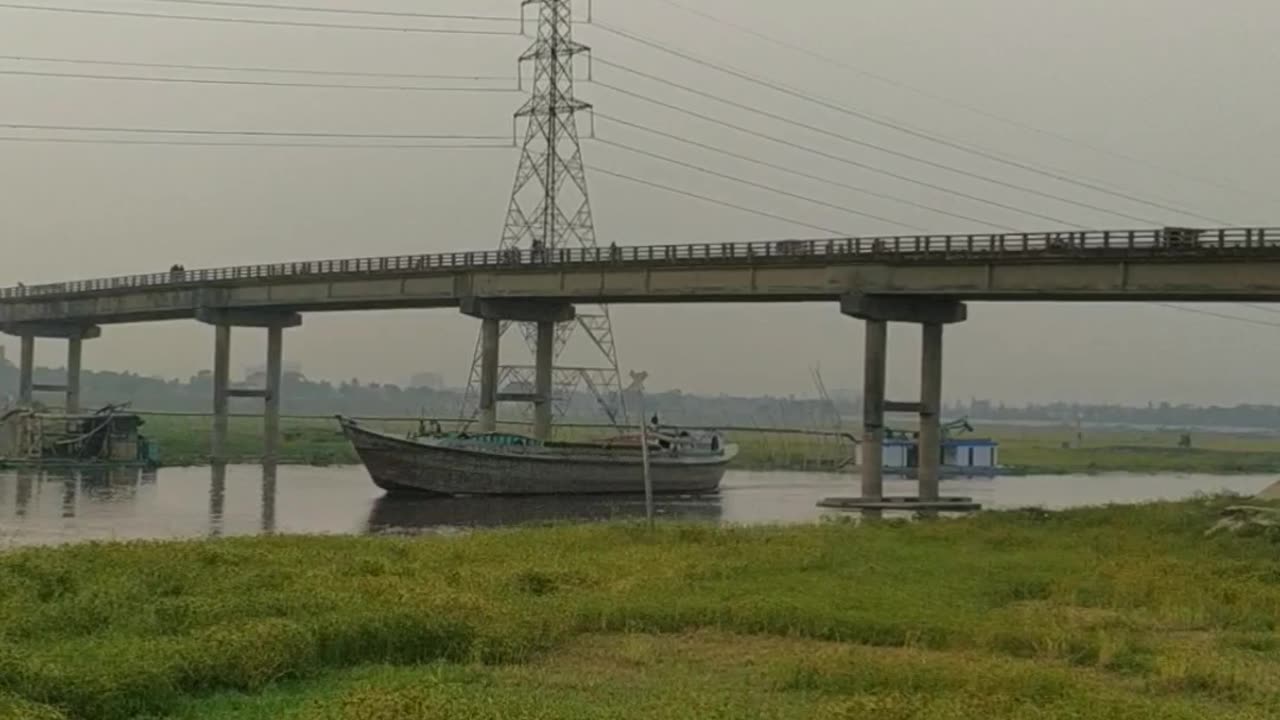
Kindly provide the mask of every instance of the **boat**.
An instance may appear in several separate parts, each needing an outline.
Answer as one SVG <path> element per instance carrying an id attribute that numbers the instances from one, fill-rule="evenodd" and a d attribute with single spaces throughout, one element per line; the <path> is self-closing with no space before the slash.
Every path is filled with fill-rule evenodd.
<path id="1" fill-rule="evenodd" d="M 338 421 L 376 486 L 390 493 L 414 492 L 443 496 L 476 495 L 498 496 L 643 494 L 643 443 L 634 435 L 580 443 L 544 441 L 510 433 L 421 433 L 415 436 L 398 436 L 365 428 L 357 421 L 339 416 Z M 650 476 L 655 494 L 708 494 L 717 492 L 727 467 L 740 450 L 714 433 L 697 434 L 669 429 L 662 429 L 648 436 Z"/>

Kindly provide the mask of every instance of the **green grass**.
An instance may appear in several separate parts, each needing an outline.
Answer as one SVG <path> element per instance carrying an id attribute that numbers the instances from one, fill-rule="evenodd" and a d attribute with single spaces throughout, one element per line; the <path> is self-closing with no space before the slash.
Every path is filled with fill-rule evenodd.
<path id="1" fill-rule="evenodd" d="M 1178 448 L 1181 431 L 1089 430 L 1084 432 L 1082 442 L 1078 443 L 1074 431 L 1067 428 L 1025 428 L 999 426 L 979 429 L 1000 441 L 1002 462 L 1027 474 L 1063 474 L 1117 472 L 1155 473 L 1254 474 L 1280 472 L 1280 439 L 1264 436 L 1201 432 L 1193 433 L 1193 448 Z"/>
<path id="2" fill-rule="evenodd" d="M 1075 433 L 1067 428 L 1022 428 L 1010 426 L 981 426 L 976 434 L 1000 441 L 1001 463 L 1023 474 L 1066 474 L 1110 472 L 1235 474 L 1280 472 L 1280 439 L 1216 433 L 1196 433 L 1194 449 L 1177 448 L 1180 433 L 1112 430 L 1086 432 L 1082 447 L 1074 447 Z M 847 440 L 741 431 L 730 436 L 742 451 L 734 466 L 741 469 L 830 471 L 844 463 L 853 453 L 853 445 Z M 287 419 L 283 424 L 282 462 L 293 464 L 329 465 L 358 463 L 358 458 L 340 433 L 335 420 Z M 144 432 L 159 443 L 162 464 L 174 466 L 204 464 L 209 458 L 210 417 L 148 416 Z M 230 425 L 229 449 L 234 458 L 255 462 L 262 454 L 261 420 L 253 418 L 233 418 Z M 369 422 L 371 426 L 399 434 L 416 429 L 416 421 Z M 586 430 L 562 430 L 561 438 L 581 439 L 600 435 Z"/>
<path id="3" fill-rule="evenodd" d="M 131 718 L 695 718 L 741 717 L 1034 718 L 1262 718 L 1280 715 L 1280 543 L 1266 536 L 1203 537 L 1227 499 L 1139 507 L 988 514 L 956 521 L 764 528 L 610 525 L 543 527 L 431 539 L 263 537 L 202 542 L 83 545 L 0 554 L 0 718 L 40 716 L 111 720 Z"/>

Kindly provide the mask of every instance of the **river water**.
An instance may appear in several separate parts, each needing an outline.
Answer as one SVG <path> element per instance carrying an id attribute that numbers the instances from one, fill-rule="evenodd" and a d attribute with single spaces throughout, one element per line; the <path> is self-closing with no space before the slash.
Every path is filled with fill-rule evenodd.
<path id="1" fill-rule="evenodd" d="M 386 496 L 372 485 L 361 466 L 335 468 L 232 466 L 221 471 L 211 468 L 173 468 L 150 472 L 122 469 L 48 472 L 0 471 L 0 546 L 61 544 L 75 541 L 210 537 L 272 533 L 311 534 L 408 534 L 457 531 L 547 521 L 589 521 L 644 517 L 643 498 L 406 498 Z M 971 497 L 991 509 L 1039 506 L 1057 510 L 1076 506 L 1181 499 L 1201 493 L 1232 492 L 1252 495 L 1277 481 L 1275 476 L 1140 475 L 1114 474 L 1094 476 L 1035 476 L 944 482 L 944 495 Z M 726 476 L 721 494 L 711 497 L 659 498 L 659 517 L 701 522 L 744 524 L 814 522 L 831 513 L 815 506 L 825 497 L 857 495 L 857 477 L 846 474 L 733 471 Z M 911 481 L 887 481 L 886 494 L 910 495 L 915 487 Z"/>

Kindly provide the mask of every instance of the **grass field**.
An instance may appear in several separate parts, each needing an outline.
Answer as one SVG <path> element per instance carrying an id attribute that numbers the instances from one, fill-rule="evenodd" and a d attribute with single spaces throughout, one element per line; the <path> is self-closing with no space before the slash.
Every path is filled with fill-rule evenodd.
<path id="1" fill-rule="evenodd" d="M 1030 474 L 1062 474 L 1116 472 L 1187 472 L 1226 474 L 1280 472 L 1280 438 L 1219 433 L 1196 433 L 1191 450 L 1177 447 L 1180 433 L 1112 430 L 1086 432 L 1080 447 L 1075 447 L 1075 432 L 1066 428 L 1023 428 L 1008 426 L 978 426 L 978 435 L 992 437 L 1001 443 L 1001 462 L 1016 472 Z M 737 431 L 729 436 L 743 448 L 735 466 L 746 469 L 831 470 L 846 462 L 855 451 L 851 442 L 843 439 Z M 348 443 L 340 436 L 336 421 L 291 419 L 284 422 L 282 461 L 293 464 L 349 464 L 359 462 Z M 169 465 L 193 465 L 208 462 L 211 419 L 207 417 L 150 416 L 143 431 L 159 443 L 162 463 Z M 253 418 L 232 418 L 230 444 L 233 457 L 254 461 L 262 455 L 261 420 Z M 374 422 L 369 425 L 400 434 L 415 429 L 416 421 Z M 565 430 L 565 438 L 591 437 L 590 430 Z"/>
<path id="2" fill-rule="evenodd" d="M 287 720 L 384 720 L 594 718 L 939 718 L 950 720 L 1274 718 L 1280 715 L 1280 543 L 1268 535 L 1204 537 L 1228 499 L 1208 499 L 1184 503 L 1071 511 L 993 513 L 955 521 L 763 528 L 607 525 L 530 528 L 434 539 L 264 537 L 203 542 L 73 546 L 0 553 L 0 718 Z"/>

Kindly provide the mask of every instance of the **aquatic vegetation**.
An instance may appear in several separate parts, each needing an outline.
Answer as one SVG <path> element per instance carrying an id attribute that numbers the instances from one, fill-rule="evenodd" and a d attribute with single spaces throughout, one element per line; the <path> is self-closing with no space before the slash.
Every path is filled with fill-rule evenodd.
<path id="1" fill-rule="evenodd" d="M 0 717 L 17 704 L 52 717 L 119 719 L 142 717 L 258 718 L 615 717 L 858 717 L 873 710 L 884 717 L 1077 717 L 1093 706 L 1120 718 L 1269 717 L 1280 711 L 1280 567 L 1275 543 L 1265 535 L 1206 534 L 1230 499 L 1204 499 L 1191 502 L 1069 511 L 993 513 L 952 521 L 768 528 L 661 525 L 655 533 L 633 524 L 545 527 L 487 532 L 456 538 L 261 537 L 215 541 L 81 545 L 0 553 Z"/>

